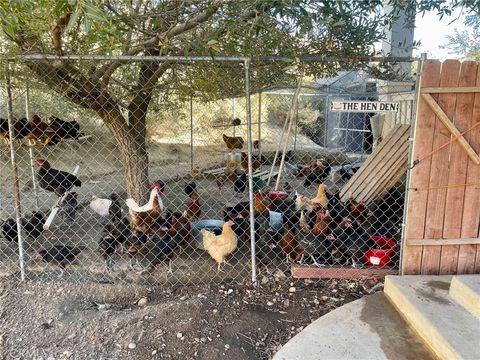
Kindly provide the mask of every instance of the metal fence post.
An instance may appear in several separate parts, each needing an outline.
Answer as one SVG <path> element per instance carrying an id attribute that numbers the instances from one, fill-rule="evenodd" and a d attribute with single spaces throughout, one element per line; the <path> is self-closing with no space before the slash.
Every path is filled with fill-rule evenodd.
<path id="1" fill-rule="evenodd" d="M 191 172 L 193 175 L 194 161 L 194 151 L 193 128 L 193 98 L 194 97 L 190 96 L 190 158 L 191 168 Z"/>
<path id="2" fill-rule="evenodd" d="M 403 217 L 402 222 L 401 237 L 399 253 L 399 274 L 403 276 L 402 264 L 403 266 L 403 255 L 406 233 L 406 219 L 408 212 L 408 200 L 410 183 L 411 171 L 411 166 L 413 155 L 413 144 L 415 132 L 415 128 L 417 119 L 416 119 L 419 103 L 421 74 L 423 66 L 423 62 L 428 58 L 426 53 L 421 53 L 421 59 L 417 60 L 417 71 L 415 85 L 415 116 L 413 116 L 410 125 L 410 131 L 408 148 L 408 152 L 407 171 L 405 185 L 405 195 Z"/>
<path id="3" fill-rule="evenodd" d="M 21 280 L 25 281 L 25 258 L 22 235 L 21 212 L 21 205 L 19 183 L 17 164 L 15 159 L 14 138 L 13 113 L 13 103 L 11 89 L 10 66 L 10 61 L 7 61 L 5 66 L 6 82 L 6 87 L 8 102 L 7 110 L 8 116 L 8 125 L 10 141 L 10 151 L 12 171 L 13 191 L 15 206 L 16 221 L 18 242 L 18 247 L 19 261 Z"/>
<path id="4" fill-rule="evenodd" d="M 257 279 L 256 259 L 255 236 L 255 228 L 254 205 L 253 178 L 252 155 L 253 150 L 252 131 L 251 109 L 250 96 L 250 83 L 249 74 L 250 58 L 244 61 L 245 67 L 245 86 L 246 106 L 247 128 L 247 139 L 248 161 L 248 173 L 249 177 L 248 181 L 249 201 L 250 229 L 251 251 L 252 278 L 252 282 L 255 283 Z"/>
<path id="5" fill-rule="evenodd" d="M 32 179 L 33 188 L 35 199 L 35 208 L 37 212 L 39 209 L 39 204 L 37 184 L 35 173 L 34 161 L 33 150 L 33 146 L 29 144 L 29 152 L 30 164 Z M 26 81 L 26 85 L 25 108 L 25 115 L 28 121 L 30 118 L 30 94 L 29 81 L 27 77 Z"/>
<path id="6" fill-rule="evenodd" d="M 261 156 L 262 152 L 261 150 L 262 148 L 261 139 L 262 115 L 262 92 L 259 92 L 258 95 L 258 138 L 257 136 L 258 142 L 259 157 L 261 160 Z"/>

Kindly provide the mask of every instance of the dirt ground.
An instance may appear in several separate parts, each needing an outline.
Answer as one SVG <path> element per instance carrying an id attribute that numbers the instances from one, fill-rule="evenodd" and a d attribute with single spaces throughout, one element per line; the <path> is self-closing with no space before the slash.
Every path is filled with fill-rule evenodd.
<path id="1" fill-rule="evenodd" d="M 212 360 L 217 359 L 269 359 L 287 341 L 315 319 L 333 309 L 382 288 L 382 284 L 374 281 L 343 281 L 317 282 L 286 279 L 280 271 L 269 277 L 262 276 L 257 287 L 247 283 L 225 282 L 209 285 L 188 286 L 104 284 L 98 283 L 44 282 L 32 281 L 21 283 L 11 278 L 2 278 L 0 285 L 0 352 L 3 359 L 192 359 Z"/>

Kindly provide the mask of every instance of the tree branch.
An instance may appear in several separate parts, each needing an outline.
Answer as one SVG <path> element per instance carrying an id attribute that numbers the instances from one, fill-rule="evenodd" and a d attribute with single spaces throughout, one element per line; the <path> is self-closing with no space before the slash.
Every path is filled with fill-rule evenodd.
<path id="1" fill-rule="evenodd" d="M 220 0 L 215 0 L 213 6 L 196 15 L 192 19 L 188 19 L 184 22 L 176 25 L 171 28 L 148 39 L 136 45 L 127 51 L 124 52 L 123 55 L 132 56 L 136 55 L 143 51 L 157 47 L 160 41 L 169 39 L 179 35 L 188 31 L 207 21 L 217 12 L 220 7 Z M 108 86 L 109 77 L 121 66 L 122 62 L 117 61 L 110 64 L 107 64 L 97 70 L 94 75 L 95 78 L 105 78 L 107 79 L 102 81 L 104 86 Z"/>
<path id="2" fill-rule="evenodd" d="M 51 38 L 52 42 L 55 52 L 58 56 L 62 56 L 63 54 L 62 43 L 62 37 L 65 29 L 70 19 L 71 14 L 70 12 L 65 15 L 59 18 L 56 24 L 52 30 L 52 36 Z"/>

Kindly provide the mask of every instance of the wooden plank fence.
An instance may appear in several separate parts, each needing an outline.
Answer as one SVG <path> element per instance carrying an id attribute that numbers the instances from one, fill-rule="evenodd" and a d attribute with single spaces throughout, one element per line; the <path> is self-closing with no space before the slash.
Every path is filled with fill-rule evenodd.
<path id="1" fill-rule="evenodd" d="M 480 208 L 480 65 L 472 61 L 447 60 L 442 63 L 435 60 L 429 60 L 424 62 L 421 76 L 416 123 L 415 127 L 410 180 L 408 185 L 409 191 L 407 210 L 405 240 L 403 251 L 402 274 L 447 274 L 480 273 L 480 243 L 479 238 Z"/>

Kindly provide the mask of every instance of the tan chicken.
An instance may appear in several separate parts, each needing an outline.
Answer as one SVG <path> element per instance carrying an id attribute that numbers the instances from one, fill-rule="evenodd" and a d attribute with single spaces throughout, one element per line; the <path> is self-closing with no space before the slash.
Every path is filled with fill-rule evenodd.
<path id="1" fill-rule="evenodd" d="M 202 229 L 201 233 L 203 237 L 203 241 L 204 247 L 212 258 L 217 262 L 218 266 L 218 273 L 221 269 L 221 265 L 226 263 L 225 257 L 231 254 L 237 247 L 238 241 L 236 233 L 232 230 L 233 221 L 229 219 L 223 226 L 221 235 L 216 235 L 206 229 Z"/>
<path id="2" fill-rule="evenodd" d="M 326 190 L 327 192 L 327 188 L 325 184 L 320 184 L 318 188 L 316 197 L 310 200 L 309 203 L 311 206 L 320 205 L 323 209 L 327 209 L 329 201 L 327 195 Z"/>

